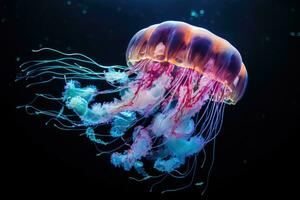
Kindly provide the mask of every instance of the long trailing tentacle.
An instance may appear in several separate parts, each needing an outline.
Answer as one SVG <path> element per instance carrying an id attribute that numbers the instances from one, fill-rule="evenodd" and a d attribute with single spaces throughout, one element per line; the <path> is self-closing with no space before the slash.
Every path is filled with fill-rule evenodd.
<path id="1" fill-rule="evenodd" d="M 50 124 L 62 130 L 71 131 L 77 131 L 95 144 L 99 156 L 106 154 L 111 154 L 111 161 L 114 166 L 121 167 L 125 170 L 135 169 L 142 178 L 129 177 L 131 179 L 139 182 L 152 179 L 157 181 L 151 186 L 150 191 L 165 180 L 169 178 L 185 179 L 191 177 L 188 183 L 180 187 L 165 189 L 162 193 L 185 189 L 193 184 L 200 185 L 204 182 L 195 183 L 199 152 L 204 152 L 204 158 L 200 168 L 203 168 L 206 158 L 205 145 L 214 140 L 219 132 L 223 120 L 224 104 L 222 100 L 224 93 L 224 89 L 219 83 L 201 75 L 190 69 L 181 68 L 169 63 L 161 63 L 147 59 L 137 63 L 130 68 L 118 65 L 110 66 L 103 66 L 83 54 L 77 53 L 66 53 L 50 48 L 44 48 L 32 51 L 35 53 L 45 52 L 59 54 L 59 58 L 53 59 L 28 61 L 19 66 L 21 71 L 15 81 L 27 80 L 27 87 L 40 88 L 53 84 L 60 83 L 63 91 L 56 95 L 46 93 L 44 89 L 35 95 L 34 99 L 29 104 L 16 107 L 25 109 L 29 115 L 45 115 L 49 117 L 46 124 Z M 109 102 L 96 102 L 96 97 L 113 94 L 121 98 Z M 153 161 L 153 170 L 145 169 L 142 159 L 148 159 Z M 56 104 L 50 109 L 40 108 L 39 101 L 45 101 L 50 104 Z M 93 85 L 82 86 L 78 81 L 82 83 L 93 82 L 100 84 L 100 89 Z M 102 126 L 110 124 L 110 133 L 103 132 Z M 150 124 L 146 123 L 146 119 L 151 119 Z"/>

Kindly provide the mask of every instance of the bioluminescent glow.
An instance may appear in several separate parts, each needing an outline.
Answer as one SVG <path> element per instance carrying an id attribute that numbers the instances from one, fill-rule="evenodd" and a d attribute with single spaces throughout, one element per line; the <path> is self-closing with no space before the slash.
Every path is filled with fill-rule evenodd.
<path id="1" fill-rule="evenodd" d="M 98 155 L 109 154 L 113 166 L 122 168 L 126 171 L 135 170 L 140 178 L 130 178 L 137 181 L 150 180 L 156 180 L 150 188 L 151 192 L 158 183 L 162 184 L 166 178 L 183 179 L 188 179 L 187 183 L 173 188 L 164 187 L 163 192 L 180 190 L 193 185 L 200 186 L 206 183 L 205 177 L 195 177 L 197 168 L 202 167 L 206 159 L 205 148 L 208 143 L 215 140 L 221 128 L 225 104 L 235 105 L 243 95 L 247 84 L 247 72 L 239 53 L 230 43 L 205 29 L 193 26 L 183 22 L 167 21 L 141 30 L 134 35 L 129 44 L 126 52 L 127 66 L 102 66 L 87 56 L 77 53 L 68 54 L 49 48 L 44 48 L 34 52 L 47 52 L 59 54 L 57 59 L 37 60 L 26 62 L 20 66 L 22 71 L 16 79 L 29 81 L 27 87 L 43 88 L 44 93 L 36 93 L 36 98 L 31 102 L 18 108 L 25 108 L 29 114 L 38 115 L 45 115 L 50 118 L 47 122 L 61 129 L 81 133 L 94 143 L 99 151 Z M 54 90 L 62 84 L 60 95 L 53 95 Z M 108 96 L 117 97 L 112 101 L 108 102 L 102 99 Z M 203 161 L 201 165 L 196 163 L 201 157 Z M 49 101 L 49 103 L 38 103 L 41 101 Z"/>

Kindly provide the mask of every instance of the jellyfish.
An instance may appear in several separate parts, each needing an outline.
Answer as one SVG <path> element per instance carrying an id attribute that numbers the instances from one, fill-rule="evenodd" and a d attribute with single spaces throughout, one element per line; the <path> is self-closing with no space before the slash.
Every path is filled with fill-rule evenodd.
<path id="1" fill-rule="evenodd" d="M 21 70 L 16 80 L 25 80 L 30 83 L 26 86 L 38 88 L 41 92 L 36 92 L 33 101 L 17 108 L 25 108 L 28 114 L 49 116 L 46 124 L 51 124 L 60 129 L 79 133 L 95 144 L 99 155 L 108 154 L 112 165 L 128 171 L 135 171 L 140 178 L 130 177 L 138 181 L 148 180 L 152 178 L 160 180 L 153 184 L 150 190 L 157 184 L 163 182 L 166 177 L 177 178 L 189 178 L 188 184 L 163 191 L 175 191 L 189 187 L 193 184 L 201 186 L 203 182 L 195 182 L 195 174 L 199 157 L 203 157 L 207 144 L 215 140 L 222 127 L 225 104 L 234 105 L 240 100 L 244 93 L 247 85 L 247 72 L 239 51 L 227 41 L 205 29 L 182 22 L 174 21 L 168 21 L 153 25 L 139 31 L 134 35 L 129 43 L 126 53 L 127 66 L 116 65 L 110 66 L 103 66 L 92 59 L 80 53 L 65 53 L 47 47 L 33 52 L 47 52 L 58 54 L 58 58 L 54 59 L 27 61 L 20 66 Z M 55 95 L 44 91 L 55 90 L 58 86 L 61 92 Z M 116 98 L 107 101 L 107 96 Z M 39 103 L 39 101 L 48 101 L 52 103 Z M 40 105 L 54 105 L 47 108 Z"/>

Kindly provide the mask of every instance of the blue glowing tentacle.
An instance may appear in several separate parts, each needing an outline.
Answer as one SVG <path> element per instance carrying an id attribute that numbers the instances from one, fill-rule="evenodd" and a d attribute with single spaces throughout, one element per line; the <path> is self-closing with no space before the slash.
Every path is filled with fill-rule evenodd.
<path id="1" fill-rule="evenodd" d="M 119 65 L 113 66 L 106 66 L 100 65 L 100 64 L 96 62 L 92 59 L 85 55 L 78 53 L 66 53 L 50 48 L 43 48 L 36 50 L 31 50 L 34 52 L 38 52 L 47 50 L 58 53 L 62 55 L 69 56 L 79 56 L 84 58 L 92 64 L 93 64 L 101 68 L 103 68 L 108 69 L 112 67 L 117 68 L 124 69 L 124 67 L 122 66 L 117 66 Z"/>
<path id="2" fill-rule="evenodd" d="M 119 137 L 124 135 L 126 131 L 130 128 L 136 119 L 136 113 L 131 111 L 123 111 L 114 116 L 113 120 L 112 121 L 112 127 L 110 131 L 110 134 L 114 137 Z"/>
<path id="3" fill-rule="evenodd" d="M 70 54 L 63 53 L 59 51 L 52 49 L 48 48 L 44 48 L 39 50 L 35 50 L 32 52 L 38 52 L 44 50 L 48 50 L 59 53 L 63 55 L 70 56 L 80 56 L 88 60 L 81 59 L 74 57 L 67 57 L 58 59 L 48 60 L 39 60 L 29 61 L 24 63 L 19 66 L 22 68 L 22 72 L 27 72 L 25 75 L 17 77 L 17 80 L 24 79 L 22 78 L 31 79 L 38 77 L 42 75 L 58 75 L 56 76 L 52 76 L 50 79 L 30 84 L 26 87 L 50 82 L 55 79 L 77 79 L 100 80 L 104 80 L 108 82 L 111 86 L 116 87 L 112 82 L 107 81 L 107 77 L 99 76 L 108 74 L 104 72 L 96 73 L 92 70 L 82 66 L 74 62 L 81 62 L 91 64 L 102 68 L 112 70 L 110 69 L 115 69 L 128 70 L 128 68 L 123 66 L 104 66 L 100 65 L 88 57 L 78 53 Z M 70 71 L 68 72 L 55 72 L 55 70 L 59 70 Z M 63 65 L 61 66 L 52 65 L 56 63 Z M 72 64 L 64 61 L 71 61 L 74 63 Z M 24 67 L 29 64 L 31 64 L 25 68 Z M 40 66 L 45 65 L 47 66 Z"/>
<path id="4" fill-rule="evenodd" d="M 59 130 L 70 131 L 77 131 L 81 132 L 86 130 L 87 129 L 83 126 L 68 125 L 64 124 L 59 120 L 55 118 L 53 118 L 49 119 L 46 123 L 46 125 L 49 124 L 50 120 L 51 121 L 55 121 L 59 123 L 59 125 L 54 122 L 53 122 L 53 126 L 56 128 L 61 129 Z M 79 128 L 79 127 L 83 127 L 84 128 Z"/>
<path id="5" fill-rule="evenodd" d="M 26 70 L 29 70 L 30 66 L 22 71 L 27 73 L 25 75 L 17 77 L 17 81 L 26 78 L 26 80 L 31 79 L 33 79 L 39 77 L 43 75 L 58 75 L 56 76 L 51 76 L 51 78 L 46 81 L 37 82 L 32 84 L 29 84 L 27 87 L 40 84 L 47 83 L 55 79 L 61 80 L 78 79 L 95 80 L 99 81 L 100 80 L 104 80 L 110 85 L 114 87 L 118 87 L 107 80 L 106 76 L 107 72 L 98 72 L 98 73 L 86 68 L 76 65 L 77 66 L 67 64 L 67 63 L 62 62 L 60 63 L 64 65 L 63 66 L 59 66 L 53 65 L 40 67 L 26 72 Z M 123 78 L 125 78 L 125 73 L 121 72 L 115 73 L 117 74 L 122 74 Z M 54 70 L 59 70 L 70 71 L 68 72 L 57 72 Z M 57 60 L 53 60 L 54 63 Z M 106 75 L 104 76 L 99 76 L 101 75 Z"/>
<path id="6" fill-rule="evenodd" d="M 35 95 L 38 96 L 42 97 L 46 99 L 58 101 L 61 105 L 63 105 L 60 101 L 64 98 L 60 97 L 54 97 L 53 95 L 49 94 L 36 93 Z"/>
<path id="7" fill-rule="evenodd" d="M 197 135 L 201 135 L 202 137 L 207 138 L 206 136 L 202 136 L 205 134 L 205 130 L 209 127 L 212 122 L 213 117 L 215 112 L 216 106 L 217 103 L 215 102 L 213 102 L 212 107 L 209 112 L 208 114 L 207 112 L 208 116 L 209 117 L 206 117 L 204 122 L 203 123 L 199 132 L 198 134 L 197 132 Z"/>
<path id="8" fill-rule="evenodd" d="M 213 129 L 214 120 L 217 112 L 218 112 L 218 103 L 214 102 L 214 105 L 213 110 L 210 117 L 209 123 L 207 123 L 207 127 L 206 127 L 207 129 L 206 134 L 205 136 L 206 140 L 207 141 L 208 141 L 210 136 L 211 136 Z M 204 131 L 206 129 L 203 130 L 204 133 Z"/>
<path id="9" fill-rule="evenodd" d="M 88 138 L 92 141 L 96 143 L 104 145 L 108 145 L 109 143 L 102 140 L 103 139 L 97 138 L 96 137 L 94 130 L 90 127 L 88 127 L 85 133 Z"/>
<path id="10" fill-rule="evenodd" d="M 207 154 L 205 148 L 203 148 L 203 152 L 204 156 L 202 163 L 200 167 L 203 168 L 206 162 L 207 156 Z"/>
<path id="11" fill-rule="evenodd" d="M 59 113 L 60 112 L 54 111 L 45 111 L 38 109 L 33 106 L 29 105 L 25 105 L 27 106 L 19 106 L 16 108 L 22 108 L 24 107 L 27 114 L 30 115 L 44 115 L 53 117 L 54 118 L 50 118 L 45 124 L 47 125 L 50 121 L 54 120 L 58 121 L 61 125 L 66 126 L 68 126 L 70 129 L 71 127 L 73 128 L 77 126 L 81 126 L 83 124 L 77 124 L 79 123 L 73 120 L 70 120 L 67 116 L 62 114 L 61 114 L 58 119 L 57 117 Z M 60 119 L 68 122 L 73 125 L 70 126 L 66 125 L 61 122 Z M 34 110 L 31 112 L 28 110 L 30 109 Z"/>
<path id="12" fill-rule="evenodd" d="M 212 101 L 210 100 L 209 99 L 205 109 L 200 118 L 199 120 L 198 116 L 199 117 L 197 114 L 197 120 L 196 118 L 197 124 L 196 122 L 195 127 L 198 127 L 199 125 L 203 126 L 202 119 L 205 119 L 203 118 L 208 119 L 205 117 L 203 117 L 207 115 L 210 105 Z M 199 112 L 198 113 L 199 115 Z"/>
<path id="13" fill-rule="evenodd" d="M 65 62 L 65 60 L 76 61 L 84 62 L 83 60 L 79 60 L 75 58 L 59 58 L 61 59 L 45 60 L 35 60 L 29 61 L 20 65 L 19 68 L 21 68 L 21 72 L 27 72 L 26 76 L 27 75 L 28 75 L 37 71 L 44 71 L 48 69 L 62 69 L 68 71 L 74 72 L 78 71 L 84 74 L 85 73 L 94 74 L 92 70 L 90 69 L 77 64 L 77 63 L 72 64 Z M 36 64 L 32 64 L 26 67 L 25 66 L 31 63 L 35 63 Z M 61 65 L 56 65 L 59 64 Z"/>
<path id="14" fill-rule="evenodd" d="M 201 119 L 197 122 L 197 126 L 199 124 L 201 120 L 204 115 L 207 115 L 206 112 L 209 107 L 210 112 L 209 112 L 207 117 L 205 117 L 205 121 L 202 124 L 202 126 L 200 130 L 196 135 L 202 135 L 202 137 L 205 133 L 206 143 L 207 143 L 211 141 L 211 139 L 216 137 L 219 132 L 219 130 L 217 131 L 215 131 L 216 127 L 220 122 L 220 110 L 221 112 L 221 116 L 224 110 L 224 105 L 221 103 L 214 101 L 212 105 L 212 108 L 210 108 L 210 103 L 214 100 L 210 100 L 208 105 L 207 106 L 205 111 L 201 117 Z M 213 88 L 212 93 L 213 94 L 216 92 L 217 88 L 216 84 Z M 222 105 L 220 107 L 219 103 L 220 104 Z M 222 94 L 221 97 L 219 98 L 222 98 Z"/>
<path id="15" fill-rule="evenodd" d="M 197 156 L 195 156 L 194 161 L 192 166 L 193 172 L 192 177 L 189 183 L 189 184 L 186 185 L 181 187 L 170 189 L 165 190 L 160 193 L 164 194 L 162 193 L 177 191 L 182 190 L 189 187 L 193 184 L 195 176 L 197 164 Z"/>
<path id="16" fill-rule="evenodd" d="M 99 73 L 92 71 L 88 71 L 82 68 L 78 68 L 77 66 L 61 63 L 63 65 L 53 65 L 45 66 L 34 69 L 28 70 L 29 67 L 21 71 L 26 74 L 22 76 L 18 75 L 17 80 L 19 80 L 25 78 L 27 79 L 25 80 L 32 79 L 33 79 L 42 75 L 48 75 L 52 74 L 57 75 L 57 78 L 65 77 L 65 75 L 68 79 L 77 78 L 89 78 L 97 80 L 105 80 L 105 78 L 100 76 L 101 75 L 105 73 Z M 62 70 L 67 72 L 57 72 L 54 70 Z M 72 75 L 73 76 L 68 76 L 68 75 Z"/>
<path id="17" fill-rule="evenodd" d="M 52 71 L 46 71 L 41 69 L 39 69 L 43 71 L 41 72 L 40 72 L 34 75 L 27 76 L 27 80 L 29 79 L 33 79 L 37 77 L 39 77 L 43 75 L 50 75 L 51 73 L 51 76 L 56 75 L 58 77 L 62 77 L 67 76 L 65 77 L 69 79 L 73 79 L 77 77 L 78 77 L 78 72 L 61 73 L 60 73 L 53 71 L 53 68 L 51 69 Z M 80 73 L 80 77 L 91 77 L 86 75 L 101 75 L 105 73 L 93 73 L 95 74 L 87 73 Z M 100 80 L 104 80 L 104 78 L 102 77 L 98 76 L 96 77 L 100 79 Z M 57 67 L 57 69 L 62 69 L 62 67 Z"/>
<path id="18" fill-rule="evenodd" d="M 214 133 L 212 137 L 209 137 L 209 140 L 206 142 L 209 142 L 215 139 L 219 133 L 221 129 L 223 123 L 224 115 L 224 111 L 225 105 L 226 104 L 222 103 L 219 113 L 217 114 L 219 119 L 217 119 L 214 126 L 214 131 L 216 128 L 215 135 Z"/>
<path id="19" fill-rule="evenodd" d="M 213 142 L 212 151 L 212 159 L 208 172 L 206 180 L 206 185 L 201 194 L 202 195 L 205 193 L 208 187 L 209 180 L 211 172 L 215 159 L 215 149 L 216 141 L 214 138 Z"/>
<path id="20" fill-rule="evenodd" d="M 139 179 L 131 176 L 131 177 L 128 178 L 131 180 L 133 180 L 137 182 L 141 182 L 145 181 L 149 179 L 154 179 L 162 177 L 162 176 L 166 174 L 164 173 L 162 173 L 158 175 L 149 175 Z"/>
<path id="21" fill-rule="evenodd" d="M 163 178 L 162 178 L 158 181 L 155 183 L 151 185 L 149 192 L 152 192 L 155 186 L 160 184 L 161 183 L 167 178 L 169 174 L 167 173 L 165 173 Z"/>
<path id="22" fill-rule="evenodd" d="M 116 151 L 120 149 L 126 145 L 128 144 L 124 143 L 120 145 L 119 146 L 108 151 L 103 151 L 99 150 L 99 149 L 96 145 L 96 149 L 97 149 L 99 153 L 96 154 L 96 156 L 100 156 L 104 154 L 111 154 L 111 153 Z M 120 138 L 116 138 L 116 140 L 118 139 Z"/>
<path id="23" fill-rule="evenodd" d="M 54 80 L 55 79 L 57 78 L 55 77 L 50 77 L 52 78 L 42 81 L 36 82 L 26 85 L 26 88 L 28 88 L 32 86 L 37 85 L 48 83 Z"/>
<path id="24" fill-rule="evenodd" d="M 179 179 L 187 177 L 191 172 L 192 170 L 192 166 L 190 169 L 190 161 L 188 158 L 188 162 L 186 167 L 186 171 L 184 172 L 180 172 L 178 169 L 173 171 L 173 172 L 170 173 L 171 176 L 175 178 L 181 178 Z M 198 156 L 198 152 L 195 156 L 197 157 Z M 176 173 L 178 174 L 173 174 Z"/>
<path id="25" fill-rule="evenodd" d="M 25 105 L 17 106 L 16 109 L 25 108 L 26 113 L 30 115 L 38 115 L 40 114 L 50 116 L 55 118 L 59 118 L 66 121 L 70 122 L 71 124 L 75 124 L 74 121 L 69 119 L 69 117 L 76 116 L 72 114 L 67 114 L 67 115 L 62 113 L 63 110 L 61 109 L 60 111 L 48 110 L 43 110 L 39 109 L 34 106 L 33 105 L 38 98 L 44 98 L 50 100 L 55 101 L 63 106 L 65 105 L 61 102 L 62 98 L 61 97 L 59 98 L 55 97 L 52 95 L 47 94 L 43 94 L 35 93 L 36 97 L 29 103 Z M 45 123 L 47 124 L 52 118 L 51 118 Z M 29 111 L 29 109 L 32 109 L 32 112 Z"/>

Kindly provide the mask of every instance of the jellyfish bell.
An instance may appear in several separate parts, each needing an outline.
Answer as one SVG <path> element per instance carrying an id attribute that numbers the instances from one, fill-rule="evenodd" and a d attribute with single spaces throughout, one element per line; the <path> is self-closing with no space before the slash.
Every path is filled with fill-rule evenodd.
<path id="1" fill-rule="evenodd" d="M 131 67 L 139 63 L 151 60 L 151 61 L 160 63 L 167 62 L 179 67 L 191 69 L 206 77 L 221 83 L 227 88 L 227 92 L 222 100 L 229 104 L 236 104 L 243 95 L 247 84 L 247 72 L 242 60 L 240 53 L 229 42 L 222 38 L 217 36 L 206 29 L 194 26 L 183 22 L 171 21 L 167 21 L 141 30 L 134 35 L 129 44 L 126 53 L 127 65 Z"/>
<path id="2" fill-rule="evenodd" d="M 52 94 L 36 93 L 37 97 L 30 103 L 23 106 L 29 114 L 37 113 L 47 115 L 56 127 L 64 130 L 84 132 L 88 139 L 97 145 L 98 155 L 110 154 L 111 162 L 115 167 L 120 167 L 127 171 L 134 169 L 143 177 L 137 181 L 161 178 L 158 183 L 162 182 L 166 177 L 181 178 L 192 176 L 191 182 L 185 186 L 175 188 L 163 191 L 175 191 L 190 186 L 194 179 L 198 159 L 208 143 L 214 140 L 220 131 L 223 119 L 224 105 L 237 103 L 243 95 L 247 84 L 247 72 L 239 52 L 227 41 L 202 28 L 190 25 L 183 22 L 169 21 L 150 26 L 136 33 L 129 43 L 126 53 L 127 68 L 119 65 L 111 66 L 102 66 L 86 56 L 78 53 L 66 54 L 46 47 L 36 52 L 48 50 L 61 54 L 65 57 L 51 60 L 36 60 L 27 62 L 21 65 L 24 75 L 18 76 L 18 80 L 33 81 L 27 86 L 34 86 L 48 84 L 50 91 L 52 81 L 60 81 L 65 84 L 63 94 L 57 97 Z M 38 108 L 36 102 L 40 99 L 57 102 L 63 107 L 59 110 L 49 110 L 45 108 Z M 103 90 L 97 89 L 97 85 L 80 86 L 82 80 L 109 85 L 108 89 Z M 112 94 L 120 96 L 110 102 L 96 102 L 104 94 Z M 186 159 L 194 158 L 193 163 L 185 170 L 181 167 L 186 165 Z M 110 131 L 104 131 L 102 125 L 110 124 Z M 151 163 L 151 168 L 143 166 L 146 160 Z M 94 71 L 87 67 L 92 65 L 100 70 Z"/>

